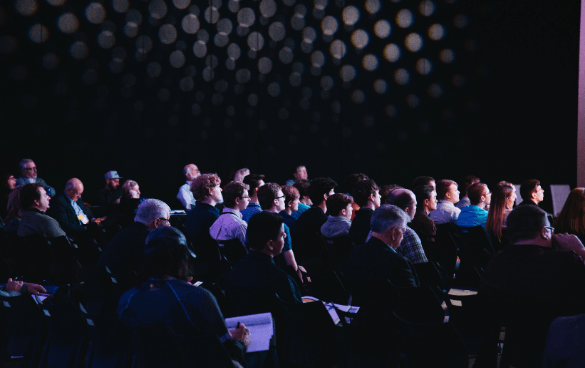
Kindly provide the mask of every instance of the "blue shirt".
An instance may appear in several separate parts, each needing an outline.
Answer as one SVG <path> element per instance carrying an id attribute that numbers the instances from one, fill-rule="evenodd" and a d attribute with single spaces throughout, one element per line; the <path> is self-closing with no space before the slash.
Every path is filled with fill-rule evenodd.
<path id="1" fill-rule="evenodd" d="M 283 218 L 284 222 L 289 228 L 290 232 L 294 232 L 296 223 L 296 219 L 290 215 L 285 211 L 282 211 L 279 213 L 282 218 Z"/>
<path id="2" fill-rule="evenodd" d="M 475 205 L 468 205 L 462 209 L 457 220 L 457 225 L 461 227 L 472 227 L 480 225 L 485 228 L 486 223 L 489 212 Z"/>
<path id="3" fill-rule="evenodd" d="M 298 206 L 298 210 L 293 212 L 292 213 L 292 217 L 296 219 L 298 219 L 302 213 L 309 209 L 311 207 L 307 205 L 301 202 L 300 202 Z"/>
<path id="4" fill-rule="evenodd" d="M 247 207 L 247 208 L 241 211 L 242 217 L 245 222 L 249 222 L 249 220 L 252 216 L 253 215 L 257 213 L 262 212 L 262 210 L 259 204 L 260 203 L 250 202 L 249 203 Z"/>

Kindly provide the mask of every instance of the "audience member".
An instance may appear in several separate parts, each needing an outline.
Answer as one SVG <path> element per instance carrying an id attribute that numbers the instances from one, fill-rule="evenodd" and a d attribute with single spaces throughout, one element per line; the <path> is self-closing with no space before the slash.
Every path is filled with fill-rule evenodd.
<path id="1" fill-rule="evenodd" d="M 455 205 L 460 209 L 462 209 L 470 204 L 470 202 L 468 196 L 468 191 L 469 187 L 475 184 L 480 182 L 480 178 L 471 175 L 464 178 L 461 183 L 462 183 L 460 187 L 461 193 L 461 198 L 459 202 Z"/>
<path id="2" fill-rule="evenodd" d="M 210 228 L 210 236 L 221 244 L 233 240 L 237 240 L 243 248 L 244 253 L 248 254 L 245 246 L 246 240 L 247 223 L 242 218 L 241 211 L 247 207 L 250 199 L 248 192 L 249 186 L 239 181 L 232 181 L 223 188 L 224 208 L 222 213 Z"/>
<path id="3" fill-rule="evenodd" d="M 283 251 L 286 236 L 282 217 L 275 213 L 264 211 L 253 215 L 248 223 L 247 239 L 250 253 L 236 264 L 229 274 L 225 283 L 226 289 L 241 290 L 255 289 L 261 291 L 275 293 L 282 300 L 291 303 L 301 303 L 301 293 L 298 285 L 290 276 L 276 265 L 273 259 Z"/>
<path id="4" fill-rule="evenodd" d="M 310 183 L 309 190 L 309 196 L 313 204 L 311 208 L 307 210 L 298 218 L 296 226 L 296 235 L 298 235 L 300 239 L 309 239 L 317 233 L 320 233 L 320 228 L 327 220 L 327 210 L 326 201 L 329 196 L 335 194 L 336 182 L 329 178 L 319 178 L 314 180 Z"/>
<path id="5" fill-rule="evenodd" d="M 236 171 L 234 178 L 234 181 L 241 182 L 243 182 L 244 178 L 248 175 L 250 174 L 250 170 L 247 168 L 243 168 Z"/>
<path id="6" fill-rule="evenodd" d="M 212 239 L 209 231 L 214 222 L 218 219 L 220 215 L 219 211 L 215 206 L 218 202 L 223 201 L 222 190 L 220 186 L 221 182 L 220 178 L 214 174 L 203 174 L 196 178 L 191 185 L 191 190 L 196 201 L 196 205 L 191 210 L 187 216 L 185 224 L 185 229 L 189 239 L 195 243 L 207 244 Z"/>
<path id="7" fill-rule="evenodd" d="M 583 243 L 585 240 L 585 188 L 575 188 L 570 193 L 559 215 L 553 224 L 557 233 L 567 233 L 576 235 Z"/>
<path id="8" fill-rule="evenodd" d="M 451 223 L 456 224 L 457 219 L 461 211 L 462 210 L 454 205 L 460 201 L 459 198 L 460 192 L 459 192 L 457 183 L 451 180 L 441 180 L 437 182 L 436 192 L 439 202 L 436 209 L 431 212 L 429 216 L 431 220 L 433 220 L 436 225 L 440 224 Z"/>
<path id="9" fill-rule="evenodd" d="M 507 196 L 506 199 L 506 203 L 505 220 L 507 217 L 514 207 L 516 199 L 517 199 L 516 187 L 511 183 L 506 181 L 502 181 L 497 184 L 499 185 L 503 185 L 509 187 L 511 191 L 511 195 Z M 505 222 L 504 220 L 504 224 L 505 226 Z"/>
<path id="10" fill-rule="evenodd" d="M 472 227 L 480 225 L 485 228 L 488 216 L 488 211 L 484 209 L 491 202 L 491 193 L 487 185 L 483 183 L 475 183 L 468 188 L 468 196 L 470 204 L 462 209 L 457 220 L 457 225 L 461 227 Z"/>
<path id="11" fill-rule="evenodd" d="M 16 184 L 18 186 L 22 186 L 26 184 L 35 183 L 42 183 L 43 187 L 49 196 L 50 197 L 54 197 L 56 192 L 54 188 L 46 184 L 46 182 L 41 178 L 37 177 L 37 168 L 33 160 L 29 159 L 23 159 L 19 164 L 19 168 L 22 175 L 17 179 Z"/>
<path id="12" fill-rule="evenodd" d="M 360 245 L 365 243 L 370 231 L 370 224 L 372 215 L 376 209 L 380 207 L 381 203 L 380 202 L 381 198 L 379 192 L 379 188 L 373 180 L 369 179 L 365 179 L 357 182 L 353 187 L 353 197 L 360 208 L 354 217 L 349 231 L 349 235 L 354 244 Z"/>
<path id="13" fill-rule="evenodd" d="M 21 206 L 20 193 L 22 186 L 18 186 L 11 191 L 8 198 L 7 209 L 7 214 L 5 218 L 5 224 L 4 231 L 8 233 L 17 231 L 19 227 L 23 211 Z"/>
<path id="14" fill-rule="evenodd" d="M 152 230 L 162 226 L 170 226 L 170 207 L 162 201 L 155 199 L 147 199 L 140 204 L 137 210 L 133 222 L 115 235 L 104 248 L 98 261 L 98 266 L 107 266 L 114 275 L 125 275 L 131 272 L 139 273 L 144 255 L 144 249 L 145 239 Z"/>
<path id="15" fill-rule="evenodd" d="M 413 182 L 413 188 L 417 188 L 416 187 L 425 185 L 429 185 L 436 189 L 436 183 L 434 178 L 429 176 L 422 176 L 415 178 Z"/>
<path id="16" fill-rule="evenodd" d="M 265 176 L 260 174 L 250 174 L 245 177 L 243 182 L 249 186 L 249 190 L 250 202 L 245 210 L 241 211 L 244 221 L 248 222 L 251 216 L 262 211 L 262 210 L 258 201 L 258 192 L 259 188 L 266 184 L 264 181 Z"/>
<path id="17" fill-rule="evenodd" d="M 511 211 L 508 210 L 508 205 L 514 202 L 515 198 L 515 191 L 513 186 L 503 185 L 497 185 L 491 197 L 490 207 L 485 227 L 488 234 L 493 242 L 502 243 L 503 237 L 503 229 L 506 228 L 506 220 L 508 215 Z"/>
<path id="18" fill-rule="evenodd" d="M 362 173 L 355 173 L 349 175 L 346 179 L 344 183 L 345 190 L 347 195 L 354 197 L 354 187 L 357 182 L 368 179 L 370 178 L 367 175 Z M 353 221 L 355 216 L 357 212 L 361 207 L 354 201 L 352 204 L 352 210 L 353 208 L 351 220 Z"/>
<path id="19" fill-rule="evenodd" d="M 109 171 L 104 175 L 105 181 L 105 188 L 98 190 L 96 198 L 96 205 L 101 206 L 106 206 L 114 204 L 119 204 L 121 198 L 123 194 L 122 189 L 120 186 L 120 177 L 117 171 Z"/>
<path id="20" fill-rule="evenodd" d="M 181 335 L 211 334 L 217 336 L 223 344 L 231 358 L 243 363 L 243 355 L 246 345 L 250 343 L 250 331 L 242 324 L 233 332 L 228 331 L 222 314 L 214 296 L 204 288 L 194 286 L 190 283 L 189 266 L 194 255 L 188 248 L 185 236 L 177 229 L 170 227 L 155 229 L 148 235 L 144 249 L 144 281 L 141 285 L 126 292 L 121 298 L 118 305 L 118 315 L 120 320 L 129 327 L 137 327 L 148 324 L 163 323 L 165 327 Z"/>
<path id="21" fill-rule="evenodd" d="M 307 180 L 308 176 L 306 168 L 304 165 L 299 165 L 297 166 L 296 166 L 293 174 L 294 180 L 292 179 L 286 181 L 285 185 L 289 185 L 292 186 L 296 181 L 301 180 Z"/>
<path id="22" fill-rule="evenodd" d="M 118 221 L 123 225 L 121 226 L 126 226 L 131 223 L 134 216 L 141 201 L 141 194 L 139 186 L 137 182 L 133 180 L 126 180 L 122 187 L 122 191 L 123 195 L 120 201 L 120 204 L 113 210 L 121 216 Z"/>
<path id="23" fill-rule="evenodd" d="M 5 218 L 7 214 L 7 207 L 9 195 L 12 192 L 16 186 L 16 180 L 12 174 L 8 174 L 3 176 L 2 182 L 0 186 L 0 218 Z"/>
<path id="24" fill-rule="evenodd" d="M 420 238 L 413 229 L 406 225 L 400 244 L 395 250 L 400 254 L 414 264 L 419 263 L 426 263 L 428 260 L 422 246 Z M 405 212 L 408 217 L 408 222 L 413 220 L 416 212 L 417 204 L 416 198 L 413 192 L 407 189 L 400 188 L 392 191 L 387 198 L 387 203 L 396 206 Z"/>
<path id="25" fill-rule="evenodd" d="M 413 191 L 416 197 L 418 205 L 413 219 L 409 225 L 419 236 L 422 240 L 423 236 L 428 241 L 433 241 L 436 234 L 436 229 L 434 221 L 428 216 L 431 212 L 437 209 L 436 190 L 430 185 L 424 185 L 415 187 Z"/>
<path id="26" fill-rule="evenodd" d="M 285 197 L 285 209 L 280 212 L 280 214 L 283 218 L 285 224 L 288 226 L 291 233 L 295 233 L 296 221 L 297 219 L 292 216 L 292 213 L 299 209 L 300 198 L 300 194 L 297 188 L 290 186 L 286 185 L 281 188 L 283 193 Z"/>
<path id="27" fill-rule="evenodd" d="M 76 178 L 72 178 L 66 182 L 65 191 L 59 194 L 52 200 L 51 207 L 49 211 L 49 215 L 56 219 L 68 236 L 75 240 L 84 233 L 89 222 L 94 222 L 98 224 L 104 219 L 100 218 L 94 218 L 90 209 L 86 207 L 81 196 L 84 190 L 83 182 Z"/>
<path id="28" fill-rule="evenodd" d="M 341 193 L 337 193 L 327 198 L 326 202 L 329 215 L 326 222 L 321 226 L 321 234 L 327 238 L 333 238 L 348 235 L 352 224 L 351 220 L 353 209 L 353 199 L 351 196 Z"/>
<path id="29" fill-rule="evenodd" d="M 396 184 L 391 184 L 387 185 L 383 185 L 381 186 L 379 191 L 381 198 L 380 202 L 382 203 L 380 204 L 384 204 L 387 202 L 387 198 L 390 192 L 396 189 L 402 188 L 402 187 Z"/>
<path id="30" fill-rule="evenodd" d="M 311 198 L 310 200 L 309 193 L 310 181 L 306 180 L 298 180 L 292 185 L 299 191 L 300 197 L 300 201 L 298 206 L 298 210 L 293 212 L 291 215 L 297 220 L 300 216 L 300 215 L 311 207 L 312 203 Z"/>
<path id="31" fill-rule="evenodd" d="M 530 179 L 522 183 L 520 189 L 520 194 L 523 201 L 518 205 L 534 205 L 538 206 L 540 202 L 544 201 L 544 190 L 541 186 L 539 180 L 534 179 Z"/>
<path id="32" fill-rule="evenodd" d="M 54 238 L 67 235 L 66 234 L 55 219 L 45 214 L 49 206 L 50 197 L 46 192 L 42 183 L 34 183 L 32 184 L 25 184 L 20 191 L 20 205 L 23 210 L 22 217 L 17 233 L 18 236 L 23 237 L 33 234 L 38 234 L 48 238 Z"/>
<path id="33" fill-rule="evenodd" d="M 182 204 L 186 211 L 190 211 L 195 204 L 195 199 L 191 191 L 191 186 L 194 180 L 201 175 L 199 170 L 197 166 L 191 163 L 187 165 L 183 168 L 183 173 L 186 179 L 186 183 L 180 187 L 177 197 Z"/>
<path id="34" fill-rule="evenodd" d="M 410 261 L 395 250 L 400 247 L 407 227 L 407 223 L 410 219 L 408 215 L 397 206 L 386 204 L 376 209 L 371 219 L 371 238 L 364 244 L 353 249 L 350 253 L 344 275 L 347 279 L 363 281 L 372 280 L 388 280 L 393 284 L 400 287 L 412 287 L 419 286 L 415 269 Z"/>

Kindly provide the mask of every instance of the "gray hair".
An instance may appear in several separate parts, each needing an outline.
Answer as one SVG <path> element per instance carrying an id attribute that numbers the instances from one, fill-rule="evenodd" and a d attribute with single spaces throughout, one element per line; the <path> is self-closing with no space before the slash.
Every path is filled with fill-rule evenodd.
<path id="1" fill-rule="evenodd" d="M 392 227 L 404 228 L 410 220 L 409 216 L 401 209 L 397 206 L 389 204 L 384 204 L 374 211 L 371 220 L 371 231 L 382 234 Z"/>
<path id="2" fill-rule="evenodd" d="M 241 182 L 243 182 L 243 180 L 245 176 L 250 174 L 250 170 L 247 168 L 243 168 L 235 172 L 235 174 L 234 181 Z M 246 173 L 248 174 L 245 174 Z"/>
<path id="3" fill-rule="evenodd" d="M 139 222 L 148 225 L 158 218 L 168 218 L 171 210 L 169 206 L 164 202 L 160 200 L 156 199 L 147 199 L 141 203 L 138 207 L 134 220 L 135 222 Z"/>
<path id="4" fill-rule="evenodd" d="M 415 203 L 415 197 L 414 193 L 410 190 L 402 188 L 398 188 L 391 191 L 388 195 L 386 201 L 387 204 L 391 204 L 396 206 L 402 209 L 405 209 L 411 206 Z"/>
<path id="5" fill-rule="evenodd" d="M 24 159 L 20 161 L 19 165 L 19 169 L 21 172 L 24 168 L 25 169 L 27 163 L 34 162 L 32 159 Z"/>
<path id="6" fill-rule="evenodd" d="M 126 180 L 122 186 L 125 194 L 128 194 L 131 189 L 132 188 L 138 185 L 138 184 L 136 181 L 132 180 Z"/>

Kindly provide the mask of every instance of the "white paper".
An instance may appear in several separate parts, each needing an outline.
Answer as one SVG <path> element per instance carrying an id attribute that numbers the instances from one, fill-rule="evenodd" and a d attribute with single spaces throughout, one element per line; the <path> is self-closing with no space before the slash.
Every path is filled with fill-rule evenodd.
<path id="1" fill-rule="evenodd" d="M 247 348 L 247 352 L 267 351 L 270 347 L 270 341 L 274 332 L 273 322 L 271 313 L 261 313 L 263 314 L 258 314 L 228 318 L 225 319 L 226 326 L 230 330 L 235 330 L 238 323 L 244 324 L 250 331 L 251 343 Z"/>

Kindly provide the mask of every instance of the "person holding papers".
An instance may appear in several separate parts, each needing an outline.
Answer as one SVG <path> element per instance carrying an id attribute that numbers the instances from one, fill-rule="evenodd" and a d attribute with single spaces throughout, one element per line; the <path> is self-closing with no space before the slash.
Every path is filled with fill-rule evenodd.
<path id="1" fill-rule="evenodd" d="M 183 335 L 204 333 L 216 335 L 223 344 L 233 360 L 243 363 L 243 354 L 251 338 L 249 330 L 242 322 L 235 330 L 229 331 L 214 296 L 208 290 L 191 285 L 192 277 L 188 276 L 190 260 L 195 256 L 188 247 L 186 237 L 178 230 L 169 226 L 162 226 L 151 231 L 146 240 L 142 285 L 126 292 L 121 298 L 118 305 L 118 315 L 120 320 L 130 328 L 161 322 L 173 331 Z"/>

